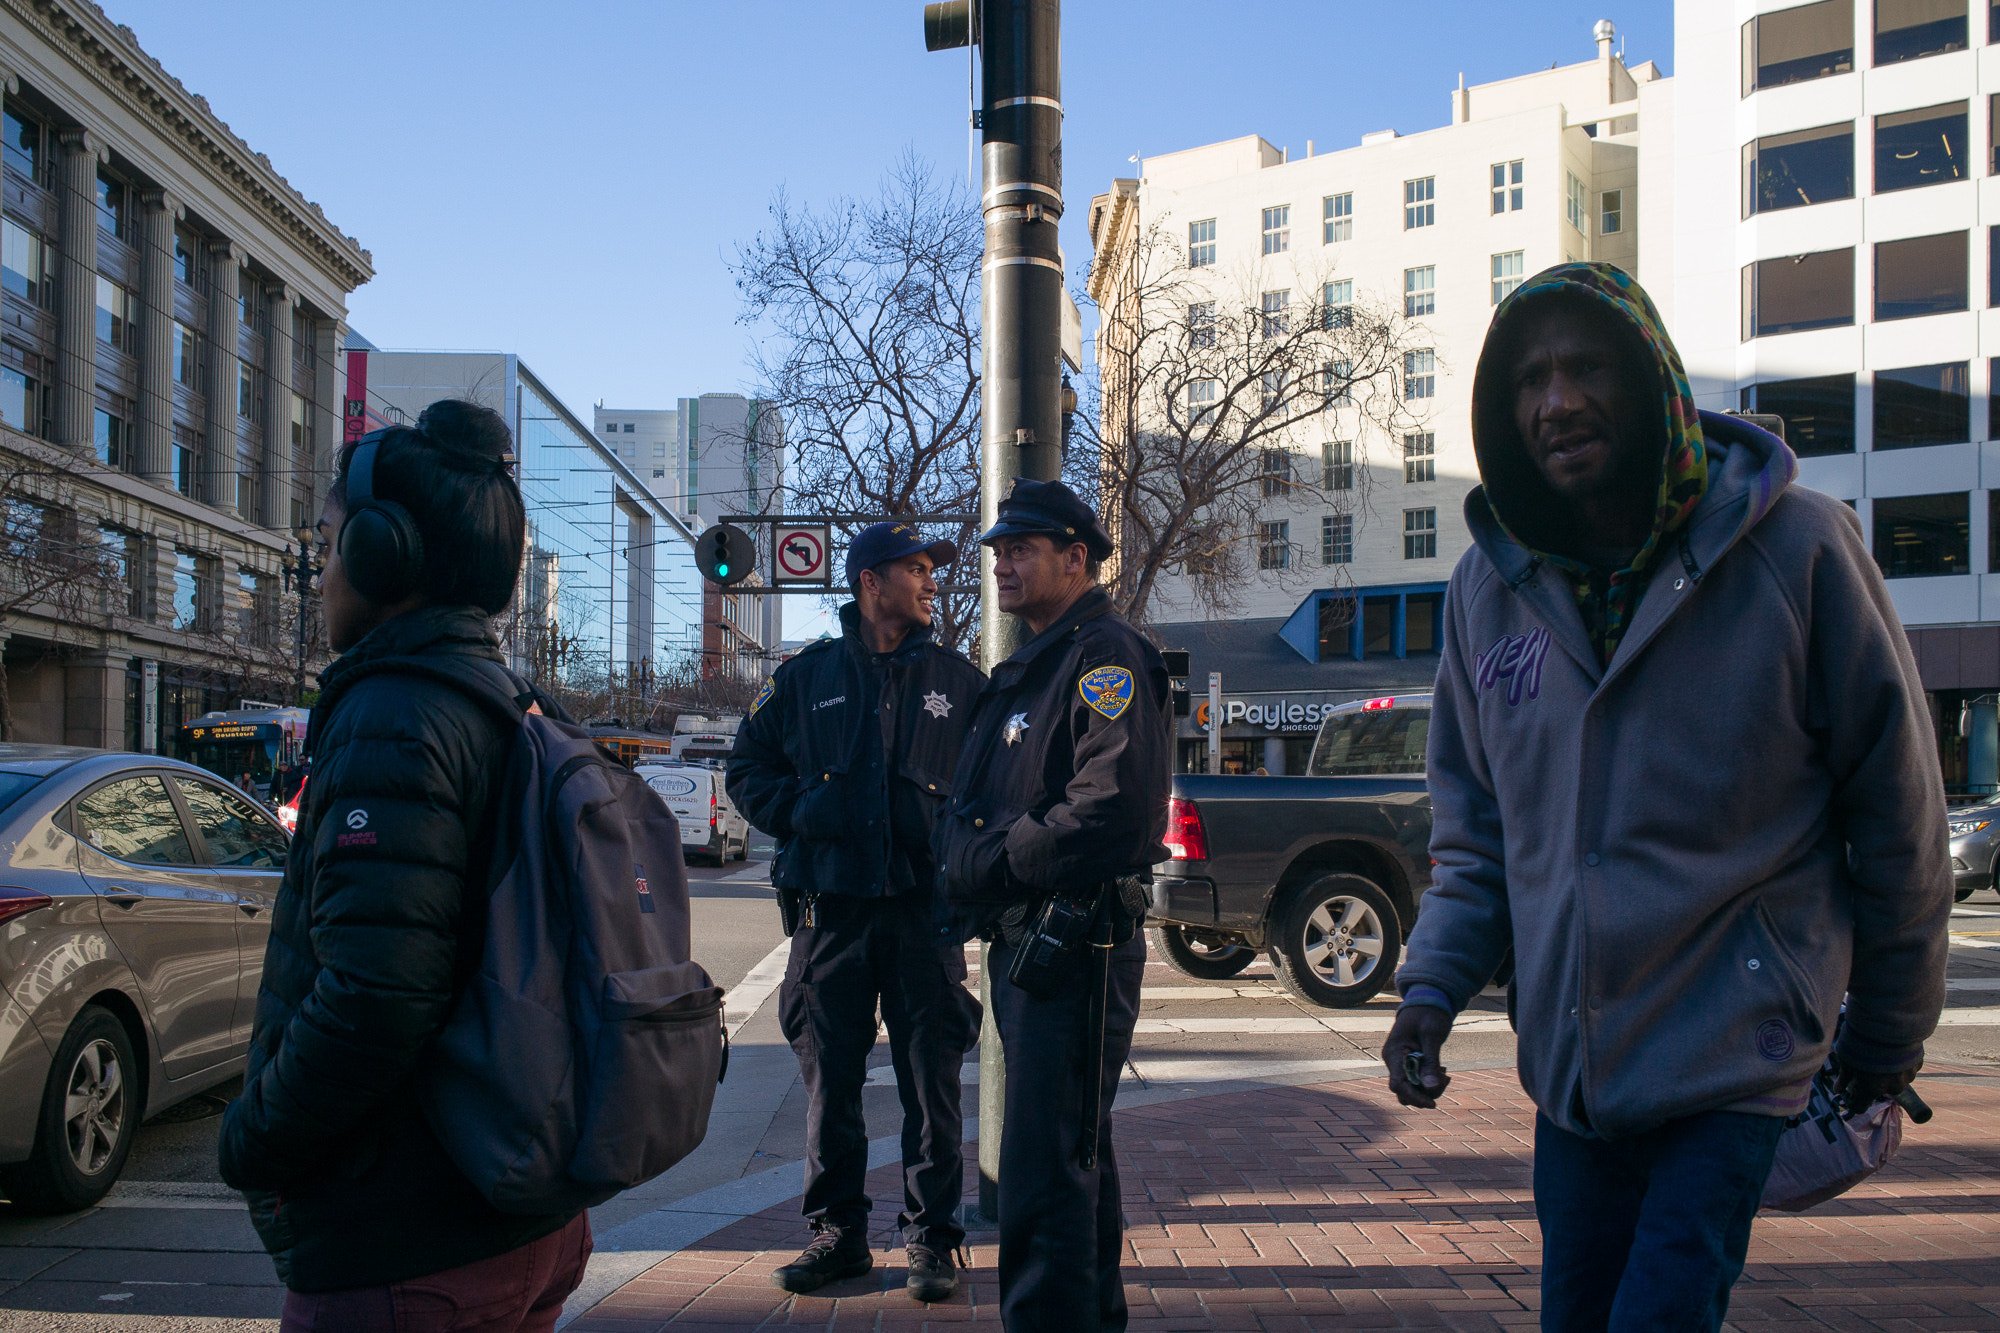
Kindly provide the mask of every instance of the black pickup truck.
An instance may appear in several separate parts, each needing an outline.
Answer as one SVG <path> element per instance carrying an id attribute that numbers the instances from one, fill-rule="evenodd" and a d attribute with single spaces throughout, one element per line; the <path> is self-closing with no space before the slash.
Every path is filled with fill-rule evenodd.
<path id="1" fill-rule="evenodd" d="M 1184 975 L 1208 980 L 1234 976 L 1265 951 L 1286 988 L 1303 999 L 1330 1008 L 1365 1003 L 1390 981 L 1430 876 L 1431 808 L 1424 775 L 1431 697 L 1427 692 L 1337 706 L 1323 723 L 1304 777 L 1174 775 L 1167 840 L 1171 858 L 1155 867 L 1149 929 L 1156 952 Z"/>

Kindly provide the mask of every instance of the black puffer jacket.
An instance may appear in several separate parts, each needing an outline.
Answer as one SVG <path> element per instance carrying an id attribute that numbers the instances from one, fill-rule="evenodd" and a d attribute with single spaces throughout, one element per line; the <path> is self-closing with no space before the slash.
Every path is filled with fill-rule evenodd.
<path id="1" fill-rule="evenodd" d="M 326 671 L 308 732 L 312 769 L 267 947 L 243 1095 L 227 1110 L 219 1145 L 222 1176 L 247 1195 L 253 1222 L 287 1286 L 302 1293 L 385 1284 L 492 1257 L 559 1229 L 570 1215 L 521 1217 L 494 1211 L 453 1164 L 420 1110 L 413 1086 L 456 995 L 479 964 L 494 801 L 510 738 L 499 715 L 445 684 L 395 672 L 399 659 L 465 673 L 470 689 L 490 681 L 499 656 L 482 613 L 470 608 L 432 608 L 404 615 L 374 630 Z"/>

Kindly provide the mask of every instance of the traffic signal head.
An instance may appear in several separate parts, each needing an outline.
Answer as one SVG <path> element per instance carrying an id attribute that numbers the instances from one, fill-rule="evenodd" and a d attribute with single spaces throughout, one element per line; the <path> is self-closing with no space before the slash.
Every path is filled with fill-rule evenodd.
<path id="1" fill-rule="evenodd" d="M 727 586 L 740 582 L 753 572 L 756 554 L 754 539 L 744 530 L 725 524 L 718 524 L 705 530 L 697 541 L 695 550 L 698 568 L 706 579 L 719 585 Z"/>

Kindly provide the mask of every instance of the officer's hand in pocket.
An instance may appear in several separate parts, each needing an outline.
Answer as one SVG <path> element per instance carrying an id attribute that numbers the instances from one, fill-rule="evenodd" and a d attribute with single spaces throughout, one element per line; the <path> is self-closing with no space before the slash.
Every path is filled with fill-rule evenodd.
<path id="1" fill-rule="evenodd" d="M 1426 1004 L 1409 1004 L 1399 1010 L 1382 1052 L 1389 1076 L 1389 1087 L 1403 1105 L 1425 1109 L 1433 1109 L 1451 1081 L 1440 1060 L 1441 1049 L 1452 1028 L 1453 1017 L 1442 1009 Z"/>

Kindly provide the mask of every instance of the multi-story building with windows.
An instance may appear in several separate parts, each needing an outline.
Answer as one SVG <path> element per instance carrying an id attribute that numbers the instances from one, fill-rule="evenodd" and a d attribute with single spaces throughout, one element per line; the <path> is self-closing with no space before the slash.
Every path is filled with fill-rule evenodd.
<path id="1" fill-rule="evenodd" d="M 1118 181 L 1092 203 L 1092 242 L 1101 256 L 1156 227 L 1186 244 L 1185 265 L 1197 299 L 1241 304 L 1279 321 L 1310 310 L 1331 321 L 1358 302 L 1408 321 L 1394 385 L 1406 423 L 1386 432 L 1350 404 L 1310 416 L 1266 465 L 1262 512 L 1242 539 L 1255 545 L 1227 636 L 1201 625 L 1185 583 L 1169 573 L 1148 614 L 1164 643 L 1195 649 L 1198 684 L 1219 668 L 1233 697 L 1282 690 L 1302 704 L 1429 684 L 1435 670 L 1443 586 L 1468 541 L 1461 501 L 1478 477 L 1468 425 L 1472 373 L 1495 304 L 1531 273 L 1568 259 L 1598 259 L 1637 269 L 1640 231 L 1639 146 L 1650 94 L 1665 83 L 1650 63 L 1629 68 L 1615 51 L 1611 24 L 1598 24 L 1596 59 L 1451 92 L 1449 124 L 1407 136 L 1387 129 L 1337 152 L 1295 154 L 1255 136 L 1143 159 L 1141 178 Z M 1225 730 L 1227 761 L 1246 770 L 1298 771 L 1314 727 L 1303 720 Z M 1092 290 L 1107 321 L 1119 319 L 1116 273 L 1099 270 Z M 1310 489 L 1284 484 L 1300 474 L 1315 478 Z"/>
<path id="2" fill-rule="evenodd" d="M 1670 132 L 1646 143 L 1640 172 L 1672 206 L 1648 212 L 1649 226 L 1671 219 L 1671 243 L 1648 251 L 1639 273 L 1667 314 L 1704 408 L 1750 408 L 1783 416 L 1804 482 L 1853 504 L 1912 642 L 1937 724 L 1948 790 L 1993 792 L 2000 779 L 2000 411 L 2000 83 L 2000 14 L 1962 0 L 1828 0 L 1802 5 L 1736 0 L 1682 0 L 1677 6 L 1676 76 L 1668 90 Z"/>
<path id="3" fill-rule="evenodd" d="M 57 9 L 0 3 L 0 490 L 5 492 L 6 553 L 0 557 L 0 666 L 15 739 L 171 749 L 182 722 L 211 708 L 290 697 L 298 672 L 284 578 L 289 541 L 317 510 L 343 390 L 337 356 L 348 293 L 372 277 L 372 258 L 136 44 L 133 34 L 90 5 Z"/>

